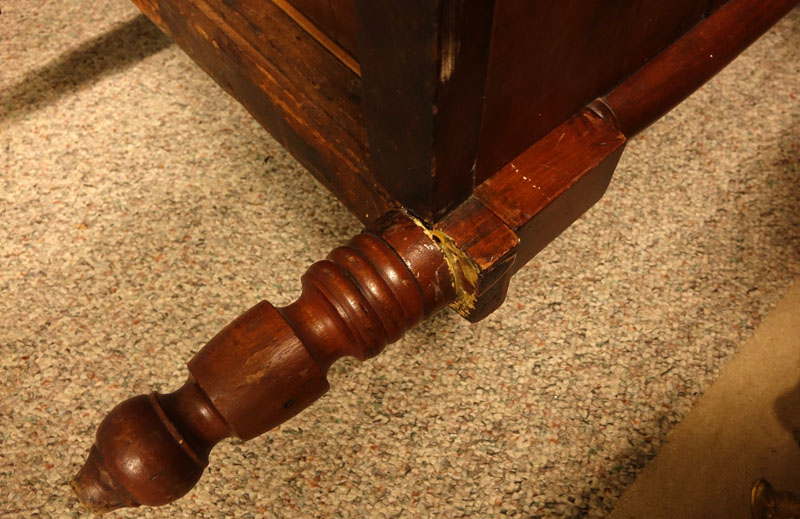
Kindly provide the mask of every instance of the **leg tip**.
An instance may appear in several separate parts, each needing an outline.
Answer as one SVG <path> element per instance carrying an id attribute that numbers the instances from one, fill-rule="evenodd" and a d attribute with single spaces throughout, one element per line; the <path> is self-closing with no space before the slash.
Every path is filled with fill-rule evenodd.
<path id="1" fill-rule="evenodd" d="M 84 465 L 70 483 L 71 488 L 82 505 L 93 513 L 100 515 L 124 507 L 134 507 L 138 505 L 127 492 L 115 485 L 111 477 L 104 468 L 104 464 L 96 446 L 92 446 L 88 457 Z"/>

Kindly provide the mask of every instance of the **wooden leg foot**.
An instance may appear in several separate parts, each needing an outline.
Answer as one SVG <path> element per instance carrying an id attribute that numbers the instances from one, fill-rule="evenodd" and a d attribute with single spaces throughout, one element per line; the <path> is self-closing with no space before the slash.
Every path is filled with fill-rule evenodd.
<path id="1" fill-rule="evenodd" d="M 87 507 L 100 514 L 121 507 L 166 504 L 184 495 L 197 483 L 208 461 L 209 451 L 222 439 L 233 436 L 246 440 L 261 434 L 294 416 L 328 390 L 326 374 L 333 361 L 345 355 L 364 360 L 378 354 L 387 344 L 397 340 L 411 327 L 456 299 L 454 276 L 440 246 L 412 219 L 400 212 L 387 214 L 341 248 L 333 250 L 326 260 L 315 263 L 302 277 L 302 294 L 296 302 L 279 309 L 263 300 L 224 328 L 188 364 L 189 378 L 175 393 L 139 395 L 117 405 L 101 423 L 86 463 L 71 483 L 76 494 Z"/>

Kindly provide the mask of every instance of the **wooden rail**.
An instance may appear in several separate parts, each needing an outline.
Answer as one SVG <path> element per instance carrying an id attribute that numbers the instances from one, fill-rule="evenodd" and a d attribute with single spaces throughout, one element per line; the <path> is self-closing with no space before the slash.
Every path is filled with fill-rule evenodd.
<path id="1" fill-rule="evenodd" d="M 612 113 L 619 129 L 629 138 L 653 123 L 713 77 L 787 13 L 798 4 L 798 0 L 730 0 L 640 69 L 607 95 L 595 102 L 605 104 Z"/>

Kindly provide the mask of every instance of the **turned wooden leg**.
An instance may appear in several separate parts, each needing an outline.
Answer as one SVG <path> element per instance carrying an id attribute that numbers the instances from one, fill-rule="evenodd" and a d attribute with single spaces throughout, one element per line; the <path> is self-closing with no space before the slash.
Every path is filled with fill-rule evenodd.
<path id="1" fill-rule="evenodd" d="M 302 277 L 302 294 L 296 302 L 280 309 L 263 300 L 224 328 L 188 364 L 189 376 L 185 384 L 174 393 L 142 395 L 121 402 L 101 423 L 85 464 L 71 484 L 81 502 L 99 514 L 121 507 L 167 504 L 186 494 L 198 481 L 208 461 L 209 452 L 215 444 L 231 435 L 246 440 L 261 434 L 294 416 L 328 390 L 326 374 L 333 361 L 345 355 L 364 360 L 380 353 L 386 345 L 400 338 L 409 328 L 456 299 L 455 280 L 443 250 L 429 232 L 403 213 L 395 212 L 388 214 L 343 246 L 332 251 L 326 260 L 315 263 Z"/>

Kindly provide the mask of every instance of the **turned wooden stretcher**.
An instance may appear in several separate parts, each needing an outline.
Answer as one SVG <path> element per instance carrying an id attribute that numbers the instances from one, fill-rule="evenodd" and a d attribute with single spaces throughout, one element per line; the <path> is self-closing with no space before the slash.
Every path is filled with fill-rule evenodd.
<path id="1" fill-rule="evenodd" d="M 137 4 L 367 226 L 363 232 L 310 268 L 302 278 L 302 296 L 282 309 L 263 301 L 229 324 L 190 361 L 188 381 L 174 393 L 133 397 L 114 408 L 101 423 L 87 461 L 71 485 L 88 508 L 101 512 L 125 506 L 162 505 L 183 496 L 200 479 L 213 446 L 226 437 L 253 438 L 292 417 L 327 391 L 326 371 L 342 355 L 368 359 L 427 317 L 449 305 L 472 322 L 483 319 L 504 301 L 510 277 L 603 195 L 628 138 L 652 123 L 720 70 L 796 4 L 797 0 L 590 0 L 557 2 L 534 0 L 135 0 Z"/>

